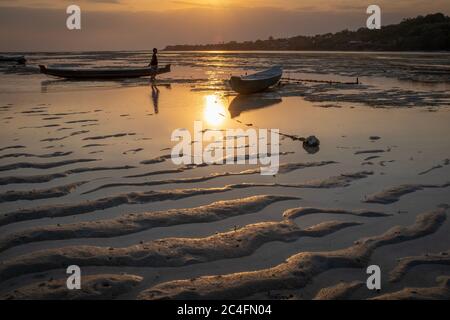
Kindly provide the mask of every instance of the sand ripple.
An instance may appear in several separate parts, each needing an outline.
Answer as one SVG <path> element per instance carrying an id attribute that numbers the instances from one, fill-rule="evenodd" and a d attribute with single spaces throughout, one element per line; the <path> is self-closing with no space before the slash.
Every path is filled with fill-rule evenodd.
<path id="1" fill-rule="evenodd" d="M 9 293 L 0 296 L 0 300 L 89 300 L 93 300 L 98 299 L 102 300 L 111 299 L 130 291 L 142 281 L 141 277 L 133 275 L 122 274 L 118 275 L 110 274 L 103 274 L 99 275 L 91 275 L 83 277 L 82 286 L 82 290 L 67 290 L 66 279 L 43 281 L 19 288 Z"/>
<path id="2" fill-rule="evenodd" d="M 18 210 L 0 215 L 0 226 L 16 222 L 42 218 L 47 217 L 61 217 L 92 212 L 98 210 L 102 210 L 126 204 L 138 204 L 170 200 L 176 200 L 201 195 L 222 193 L 238 189 L 243 189 L 259 187 L 275 187 L 298 188 L 329 188 L 348 187 L 352 181 L 366 178 L 374 173 L 365 171 L 360 172 L 344 174 L 321 180 L 314 180 L 299 184 L 265 183 L 242 183 L 227 185 L 223 187 L 183 189 L 166 190 L 126 193 L 95 200 L 87 201 L 75 204 L 68 204 L 52 205 L 35 208 Z"/>
<path id="3" fill-rule="evenodd" d="M 360 223 L 331 221 L 322 223 L 303 230 L 291 221 L 285 220 L 280 222 L 266 222 L 249 225 L 229 232 L 220 233 L 204 238 L 170 238 L 157 240 L 123 248 L 84 246 L 66 247 L 41 251 L 4 261 L 0 268 L 0 277 L 1 281 L 20 275 L 54 269 L 65 265 L 94 266 L 174 267 L 207 262 L 216 260 L 237 258 L 249 255 L 265 243 L 276 241 L 290 242 L 302 237 L 321 237 L 348 227 L 359 225 Z"/>
<path id="4" fill-rule="evenodd" d="M 438 253 L 440 254 L 429 254 L 421 256 L 405 257 L 400 259 L 397 265 L 390 273 L 390 281 L 395 282 L 399 281 L 409 270 L 417 266 L 422 265 L 429 265 L 433 264 L 442 265 L 450 265 L 450 249 L 449 251 Z"/>
<path id="5" fill-rule="evenodd" d="M 348 283 L 342 282 L 334 286 L 326 288 L 321 289 L 317 294 L 313 300 L 347 300 L 354 292 L 363 287 L 364 283 L 359 281 L 355 281 Z"/>
<path id="6" fill-rule="evenodd" d="M 0 252 L 14 246 L 34 242 L 49 240 L 58 240 L 76 238 L 107 238 L 125 235 L 135 233 L 157 227 L 165 227 L 183 224 L 212 222 L 240 215 L 255 213 L 276 202 L 299 199 L 295 197 L 270 195 L 263 195 L 231 200 L 214 202 L 208 205 L 193 208 L 173 209 L 164 211 L 148 212 L 132 214 L 127 214 L 113 219 L 84 222 L 62 225 L 42 226 L 29 229 L 19 232 L 11 234 L 0 239 Z"/>
<path id="7" fill-rule="evenodd" d="M 434 233 L 445 222 L 446 214 L 444 208 L 434 211 L 418 216 L 416 223 L 408 227 L 394 227 L 382 235 L 357 241 L 354 245 L 345 249 L 327 252 L 302 252 L 291 257 L 285 262 L 275 267 L 251 272 L 246 272 L 215 276 L 205 276 L 188 280 L 179 280 L 162 283 L 142 292 L 138 297 L 142 299 L 239 299 L 261 292 L 272 290 L 302 288 L 315 276 L 333 268 L 362 268 L 367 264 L 368 260 L 376 248 L 419 238 Z"/>
<path id="8" fill-rule="evenodd" d="M 403 290 L 391 293 L 389 293 L 373 298 L 372 300 L 450 300 L 450 277 L 446 276 L 437 277 L 438 287 L 422 288 L 404 288 Z"/>
<path id="9" fill-rule="evenodd" d="M 28 200 L 47 199 L 51 198 L 62 197 L 71 193 L 78 187 L 88 182 L 87 181 L 80 182 L 72 183 L 67 185 L 54 187 L 47 189 L 38 190 L 22 191 L 9 191 L 5 193 L 0 193 L 0 203 L 13 201 L 24 200 Z"/>
<path id="10" fill-rule="evenodd" d="M 375 194 L 367 196 L 363 202 L 369 203 L 390 204 L 399 201 L 400 197 L 401 197 L 407 194 L 426 189 L 446 188 L 450 186 L 450 182 L 442 184 L 408 184 L 392 187 Z"/>
<path id="11" fill-rule="evenodd" d="M 1 166 L 0 167 L 0 171 L 14 170 L 19 169 L 31 168 L 36 169 L 47 169 L 59 167 L 79 163 L 83 163 L 96 161 L 99 159 L 72 159 L 70 160 L 61 161 L 57 162 L 39 163 L 19 162 Z"/>
<path id="12" fill-rule="evenodd" d="M 90 172 L 106 171 L 113 170 L 111 171 L 120 170 L 126 170 L 136 168 L 132 166 L 119 166 L 117 167 L 95 167 L 77 168 L 69 170 L 64 172 L 50 174 L 27 176 L 18 176 L 0 177 L 0 185 L 17 184 L 21 184 L 42 183 L 51 181 L 55 179 L 68 177 L 73 174 L 76 174 Z"/>

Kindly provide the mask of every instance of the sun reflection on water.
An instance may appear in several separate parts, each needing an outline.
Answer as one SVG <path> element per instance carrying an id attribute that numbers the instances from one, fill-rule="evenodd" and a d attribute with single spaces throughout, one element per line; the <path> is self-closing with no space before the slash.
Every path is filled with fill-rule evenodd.
<path id="1" fill-rule="evenodd" d="M 221 126 L 225 121 L 228 116 L 228 111 L 224 99 L 217 95 L 209 95 L 205 97 L 205 104 L 203 114 L 204 120 L 207 124 L 212 126 L 217 127 Z"/>

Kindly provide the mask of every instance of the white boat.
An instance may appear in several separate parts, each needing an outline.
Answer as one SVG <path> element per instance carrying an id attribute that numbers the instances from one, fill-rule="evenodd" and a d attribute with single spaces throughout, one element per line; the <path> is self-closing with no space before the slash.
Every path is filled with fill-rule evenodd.
<path id="1" fill-rule="evenodd" d="M 276 85 L 280 80 L 282 76 L 283 72 L 282 67 L 277 66 L 267 70 L 250 75 L 238 77 L 233 76 L 230 80 L 230 83 L 233 90 L 241 94 L 250 94 L 260 92 L 265 90 L 272 86 Z"/>

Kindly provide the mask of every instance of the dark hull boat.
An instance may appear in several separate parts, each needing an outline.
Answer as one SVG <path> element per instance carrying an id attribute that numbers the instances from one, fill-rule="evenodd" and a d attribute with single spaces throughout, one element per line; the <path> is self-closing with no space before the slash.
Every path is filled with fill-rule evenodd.
<path id="1" fill-rule="evenodd" d="M 278 83 L 282 77 L 283 71 L 281 67 L 273 67 L 273 68 L 260 72 L 251 75 L 238 77 L 231 77 L 230 82 L 232 89 L 237 92 L 241 94 L 250 94 L 254 93 L 261 92 Z"/>
<path id="2" fill-rule="evenodd" d="M 70 79 L 115 79 L 136 78 L 169 73 L 171 70 L 171 65 L 167 65 L 163 67 L 158 68 L 156 74 L 153 69 L 149 67 L 139 68 L 130 68 L 98 69 L 81 69 L 61 68 L 57 68 L 47 67 L 43 65 L 39 66 L 41 73 L 49 75 L 54 76 Z"/>
<path id="3" fill-rule="evenodd" d="M 24 64 L 26 63 L 26 59 L 25 57 L 20 55 L 10 56 L 6 56 L 0 55 L 0 62 L 15 62 L 20 64 Z"/>

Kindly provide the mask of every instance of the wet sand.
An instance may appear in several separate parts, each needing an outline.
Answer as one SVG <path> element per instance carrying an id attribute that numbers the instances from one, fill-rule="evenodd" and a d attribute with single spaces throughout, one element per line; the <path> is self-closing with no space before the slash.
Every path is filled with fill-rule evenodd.
<path id="1" fill-rule="evenodd" d="M 163 57 L 179 63 L 172 73 L 158 80 L 158 91 L 152 90 L 147 80 L 116 82 L 70 82 L 47 78 L 27 69 L 23 74 L 4 72 L 0 102 L 0 297 L 10 299 L 47 298 L 68 299 L 254 298 L 261 299 L 379 299 L 448 298 L 450 227 L 448 216 L 450 189 L 450 94 L 450 81 L 445 73 L 432 74 L 438 66 L 430 66 L 430 73 L 401 64 L 385 77 L 368 62 L 385 67 L 385 56 L 377 60 L 371 55 L 366 65 L 347 68 L 341 54 L 321 58 L 322 71 L 307 59 L 292 60 L 290 77 L 347 80 L 360 75 L 363 85 L 285 84 L 272 91 L 248 98 L 235 96 L 223 81 L 231 72 L 238 73 L 246 68 L 240 53 L 232 63 L 208 53 L 189 66 L 167 52 Z M 279 174 L 273 176 L 261 176 L 259 165 L 173 165 L 170 156 L 172 130 L 183 127 L 192 132 L 194 120 L 201 120 L 205 131 L 232 128 L 277 128 L 284 134 L 281 138 Z M 86 291 L 78 296 L 64 290 L 65 268 L 77 263 L 88 277 Z M 367 291 L 365 268 L 371 264 L 381 265 L 382 273 L 382 292 Z M 317 136 L 321 142 L 319 150 L 306 150 L 296 137 Z M 441 65 L 446 56 L 420 57 L 430 64 Z M 51 61 L 57 57 L 36 55 L 30 59 Z M 217 72 L 207 72 L 208 65 L 217 65 Z M 276 55 L 273 59 L 282 62 L 286 57 Z M 255 54 L 248 58 L 266 60 Z"/>

